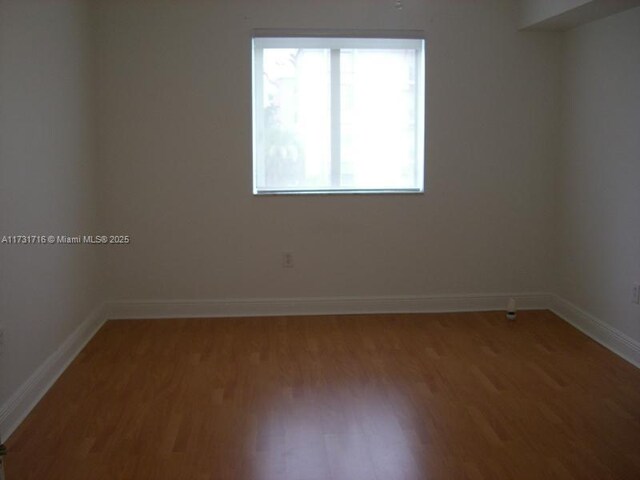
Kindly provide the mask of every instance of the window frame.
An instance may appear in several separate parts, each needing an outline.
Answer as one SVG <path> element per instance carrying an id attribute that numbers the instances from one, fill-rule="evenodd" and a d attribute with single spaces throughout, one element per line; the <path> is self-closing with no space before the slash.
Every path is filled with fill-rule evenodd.
<path id="1" fill-rule="evenodd" d="M 253 31 L 251 36 L 252 82 L 252 190 L 254 195 L 310 195 L 373 194 L 423 194 L 425 190 L 426 149 L 426 39 L 423 31 L 386 31 L 294 30 L 259 29 Z M 334 50 L 350 48 L 389 48 L 390 44 L 399 49 L 410 49 L 416 51 L 416 98 L 415 102 L 416 132 L 416 187 L 390 188 L 341 188 L 333 184 L 340 175 L 340 122 L 334 117 L 340 108 L 340 83 L 339 54 L 335 59 Z M 332 187 L 319 189 L 305 188 L 286 189 L 280 188 L 258 188 L 258 147 L 261 143 L 258 124 L 262 122 L 261 101 L 263 97 L 262 82 L 262 51 L 266 48 L 319 48 L 331 50 L 331 141 L 331 166 Z"/>

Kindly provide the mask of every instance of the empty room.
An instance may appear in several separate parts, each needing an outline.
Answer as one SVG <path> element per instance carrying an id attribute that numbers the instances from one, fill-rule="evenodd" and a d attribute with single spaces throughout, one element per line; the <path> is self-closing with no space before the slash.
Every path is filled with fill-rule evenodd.
<path id="1" fill-rule="evenodd" d="M 635 480 L 640 479 L 640 0 L 0 0 L 0 480 Z"/>

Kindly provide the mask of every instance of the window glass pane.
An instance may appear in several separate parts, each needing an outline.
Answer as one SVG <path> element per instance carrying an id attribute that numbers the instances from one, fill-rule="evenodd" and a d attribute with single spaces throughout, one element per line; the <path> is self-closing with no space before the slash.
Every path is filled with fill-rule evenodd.
<path id="1" fill-rule="evenodd" d="M 378 191 L 419 192 L 423 191 L 424 130 L 424 41 L 410 38 L 282 37 L 259 36 L 254 39 L 254 193 L 329 192 L 373 192 Z"/>
<path id="2" fill-rule="evenodd" d="M 263 129 L 258 143 L 256 180 L 258 189 L 271 190 L 321 189 L 329 187 L 331 175 L 330 168 L 331 149 L 330 124 L 330 49 L 264 48 L 262 56 L 262 97 L 260 106 Z"/>
<path id="3" fill-rule="evenodd" d="M 420 188 L 417 177 L 416 86 L 416 50 L 362 49 L 341 49 L 340 57 L 341 110 L 340 114 L 341 134 L 341 184 L 342 188 L 371 189 Z"/>

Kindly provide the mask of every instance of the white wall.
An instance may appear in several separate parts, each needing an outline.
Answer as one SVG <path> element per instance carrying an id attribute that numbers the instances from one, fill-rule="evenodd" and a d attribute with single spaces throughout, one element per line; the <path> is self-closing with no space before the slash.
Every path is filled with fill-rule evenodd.
<path id="1" fill-rule="evenodd" d="M 14 234 L 64 234 L 89 233 L 94 231 L 96 203 L 91 128 L 92 123 L 87 33 L 87 7 L 79 2 L 63 1 L 3 0 L 0 8 L 0 236 Z M 50 246 L 0 245 L 0 313 L 5 329 L 3 354 L 0 358 L 0 405 L 4 404 L 85 319 L 99 302 L 95 248 L 74 246 Z M 12 413 L 3 409 L 3 415 Z"/>
<path id="2" fill-rule="evenodd" d="M 640 280 L 640 9 L 636 8 L 566 32 L 563 71 L 563 162 L 561 167 L 559 234 L 559 277 L 558 291 L 561 296 L 596 318 L 640 342 L 640 306 L 631 303 L 632 284 Z"/>
<path id="3" fill-rule="evenodd" d="M 111 299 L 201 299 L 416 295 L 546 291 L 549 282 L 554 196 L 554 171 L 558 146 L 560 38 L 554 34 L 516 33 L 516 11 L 512 1 L 405 0 L 403 10 L 394 9 L 394 1 L 300 1 L 148 2 L 126 0 L 99 3 L 99 107 L 101 204 L 109 232 L 132 235 L 131 246 L 110 248 L 108 274 Z M 423 29 L 427 36 L 427 172 L 426 195 L 253 197 L 251 193 L 251 138 L 250 29 L 252 28 Z M 294 252 L 295 269 L 281 269 L 281 253 Z"/>

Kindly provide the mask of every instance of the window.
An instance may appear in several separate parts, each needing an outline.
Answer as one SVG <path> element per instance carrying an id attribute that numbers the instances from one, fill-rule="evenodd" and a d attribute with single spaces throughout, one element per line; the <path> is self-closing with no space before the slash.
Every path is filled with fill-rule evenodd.
<path id="1" fill-rule="evenodd" d="M 343 193 L 422 192 L 424 173 L 424 40 L 415 38 L 355 38 L 319 36 L 289 37 L 261 36 L 256 34 L 253 39 L 253 169 L 255 194 L 295 193 Z"/>

